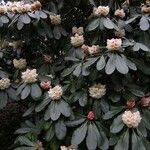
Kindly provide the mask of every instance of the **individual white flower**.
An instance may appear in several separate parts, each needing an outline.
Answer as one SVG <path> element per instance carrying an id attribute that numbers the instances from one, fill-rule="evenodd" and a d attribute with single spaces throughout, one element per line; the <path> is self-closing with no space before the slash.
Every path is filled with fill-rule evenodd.
<path id="1" fill-rule="evenodd" d="M 83 27 L 78 27 L 80 28 L 74 27 L 72 29 L 72 33 L 75 34 L 82 35 L 84 32 Z"/>
<path id="2" fill-rule="evenodd" d="M 106 89 L 105 85 L 103 85 L 99 83 L 100 84 L 96 84 L 89 88 L 89 95 L 93 98 L 98 99 L 105 95 L 106 93 Z"/>
<path id="3" fill-rule="evenodd" d="M 93 45 L 90 47 L 88 47 L 88 50 L 89 54 L 92 54 L 90 55 L 98 53 L 100 50 L 99 46 L 97 45 Z"/>
<path id="4" fill-rule="evenodd" d="M 22 59 L 22 58 L 18 60 L 16 59 L 13 60 L 14 67 L 18 69 L 22 69 L 26 67 L 27 64 L 26 59 Z"/>
<path id="5" fill-rule="evenodd" d="M 121 39 L 114 39 L 114 38 L 110 40 L 108 38 L 107 41 L 107 49 L 110 50 L 118 50 L 120 47 L 121 49 L 122 41 Z"/>
<path id="6" fill-rule="evenodd" d="M 109 12 L 109 10 L 110 10 L 108 6 L 99 6 L 98 8 L 94 8 L 93 11 L 94 16 L 100 17 L 101 16 L 107 16 Z"/>
<path id="7" fill-rule="evenodd" d="M 71 39 L 71 43 L 74 47 L 78 47 L 82 45 L 83 45 L 84 41 L 84 39 L 83 35 L 74 34 L 76 35 L 74 36 L 72 36 Z"/>
<path id="8" fill-rule="evenodd" d="M 61 97 L 63 93 L 62 87 L 58 85 L 57 85 L 54 87 L 49 89 L 48 93 L 50 98 L 53 100 L 59 100 Z"/>
<path id="9" fill-rule="evenodd" d="M 10 84 L 11 86 L 10 79 L 6 78 L 2 78 L 0 81 L 0 90 L 4 90 L 8 88 L 9 88 Z"/>
<path id="10" fill-rule="evenodd" d="M 136 112 L 132 111 L 128 110 L 130 111 L 125 111 L 122 116 L 122 120 L 124 123 L 125 124 L 130 128 L 134 127 L 132 128 L 134 128 L 138 127 L 139 123 L 140 123 L 142 118 L 141 119 L 140 112 L 138 111 L 134 111 Z"/>
<path id="11" fill-rule="evenodd" d="M 33 83 L 37 81 L 38 73 L 37 75 L 37 70 L 35 69 L 29 70 L 31 69 L 28 69 L 24 72 L 22 72 L 22 76 L 21 77 L 24 82 L 29 83 Z"/>
<path id="12" fill-rule="evenodd" d="M 118 17 L 123 18 L 125 17 L 125 13 L 123 9 L 118 9 L 116 10 L 114 15 Z"/>
<path id="13" fill-rule="evenodd" d="M 53 25 L 57 25 L 61 24 L 61 16 L 59 15 L 50 15 L 51 22 Z"/>

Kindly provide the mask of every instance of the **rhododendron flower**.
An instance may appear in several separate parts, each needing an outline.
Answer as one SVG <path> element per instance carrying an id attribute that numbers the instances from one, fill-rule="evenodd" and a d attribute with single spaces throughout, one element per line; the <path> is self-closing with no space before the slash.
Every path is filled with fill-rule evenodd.
<path id="1" fill-rule="evenodd" d="M 61 24 L 61 16 L 59 15 L 50 15 L 51 22 L 53 25 L 57 25 Z"/>
<path id="2" fill-rule="evenodd" d="M 107 16 L 109 12 L 109 10 L 110 10 L 108 6 L 100 6 L 98 7 L 93 9 L 93 12 L 94 16 L 99 16 L 97 17 L 103 16 Z"/>
<path id="3" fill-rule="evenodd" d="M 32 83 L 37 81 L 38 73 L 37 75 L 37 70 L 35 69 L 29 70 L 31 69 L 28 69 L 24 72 L 22 72 L 22 76 L 21 77 L 24 82 L 28 83 Z"/>
<path id="4" fill-rule="evenodd" d="M 98 99 L 105 95 L 106 93 L 106 89 L 105 85 L 100 84 L 97 84 L 93 85 L 93 86 L 89 88 L 89 95 L 93 98 Z"/>
<path id="5" fill-rule="evenodd" d="M 121 39 L 114 39 L 114 38 L 110 40 L 108 38 L 107 43 L 107 49 L 110 50 L 118 50 L 120 47 L 121 49 L 122 41 Z"/>
<path id="6" fill-rule="evenodd" d="M 78 47 L 82 45 L 83 45 L 84 41 L 84 39 L 83 35 L 74 34 L 76 35 L 74 36 L 72 36 L 71 39 L 71 43 L 74 47 Z"/>
<path id="7" fill-rule="evenodd" d="M 139 123 L 140 123 L 142 118 L 141 119 L 140 112 L 138 111 L 133 112 L 135 111 L 125 111 L 122 116 L 122 120 L 124 123 L 125 124 L 130 128 L 133 127 L 134 128 L 138 127 Z"/>
<path id="8" fill-rule="evenodd" d="M 58 85 L 57 85 L 54 87 L 49 89 L 48 93 L 50 98 L 53 100 L 59 100 L 61 97 L 63 93 L 62 87 Z"/>
<path id="9" fill-rule="evenodd" d="M 123 9 L 118 9 L 116 10 L 114 15 L 118 17 L 123 18 L 125 17 L 125 13 Z"/>

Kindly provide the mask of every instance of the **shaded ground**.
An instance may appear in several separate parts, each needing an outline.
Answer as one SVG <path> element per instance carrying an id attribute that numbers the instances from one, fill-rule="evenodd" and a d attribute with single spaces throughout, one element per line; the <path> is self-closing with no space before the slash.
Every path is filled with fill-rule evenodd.
<path id="1" fill-rule="evenodd" d="M 22 115 L 25 109 L 25 105 L 24 104 L 14 103 L 10 103 L 2 110 L 0 110 L 0 149 L 3 150 L 12 150 L 13 148 L 13 144 L 16 137 L 16 135 L 14 135 L 14 131 L 19 128 L 20 124 L 23 120 L 23 119 Z"/>

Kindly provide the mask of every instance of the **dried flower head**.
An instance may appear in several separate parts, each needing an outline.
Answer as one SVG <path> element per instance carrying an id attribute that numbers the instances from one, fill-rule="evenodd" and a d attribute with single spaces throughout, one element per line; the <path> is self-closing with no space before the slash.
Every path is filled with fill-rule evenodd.
<path id="1" fill-rule="evenodd" d="M 25 68 L 27 64 L 26 59 L 22 59 L 22 58 L 18 60 L 16 59 L 13 60 L 13 64 L 16 69 L 24 69 Z"/>
<path id="2" fill-rule="evenodd" d="M 83 27 L 78 27 L 80 28 L 74 27 L 72 29 L 72 33 L 75 34 L 82 35 L 84 32 Z"/>
<path id="3" fill-rule="evenodd" d="M 10 84 L 10 79 L 6 78 L 2 78 L 0 81 L 0 90 L 4 90 L 10 87 L 11 83 Z"/>

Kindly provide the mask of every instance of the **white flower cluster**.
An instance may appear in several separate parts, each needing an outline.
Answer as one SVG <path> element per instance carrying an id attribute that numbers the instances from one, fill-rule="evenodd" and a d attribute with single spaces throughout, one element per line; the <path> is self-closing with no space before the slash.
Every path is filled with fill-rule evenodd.
<path id="1" fill-rule="evenodd" d="M 108 6 L 100 6 L 98 7 L 93 9 L 93 12 L 94 16 L 100 17 L 101 16 L 107 16 L 108 15 L 110 10 Z"/>
<path id="2" fill-rule="evenodd" d="M 88 45 L 82 45 L 82 47 L 81 47 L 86 54 L 88 54 L 92 55 L 97 53 L 101 50 L 100 49 L 98 45 L 86 46 Z"/>
<path id="3" fill-rule="evenodd" d="M 35 69 L 29 70 L 31 69 L 28 69 L 24 72 L 22 72 L 22 77 L 21 75 L 22 80 L 26 83 L 33 83 L 37 81 L 38 73 L 37 75 L 37 70 Z"/>
<path id="4" fill-rule="evenodd" d="M 72 33 L 75 34 L 82 35 L 84 32 L 83 27 L 80 27 L 78 28 L 74 26 L 72 29 Z"/>
<path id="5" fill-rule="evenodd" d="M 52 24 L 54 25 L 58 25 L 61 24 L 61 16 L 59 15 L 50 15 L 50 19 Z"/>
<path id="6" fill-rule="evenodd" d="M 32 11 L 39 10 L 41 7 L 42 6 L 40 2 L 38 1 L 35 2 L 31 4 L 27 4 L 22 1 L 16 1 L 12 2 L 8 1 L 5 5 L 1 5 L 0 8 L 0 14 L 4 14 L 8 12 L 17 13 L 22 13 Z"/>
<path id="7" fill-rule="evenodd" d="M 133 112 L 131 111 L 125 111 L 122 116 L 122 120 L 124 123 L 125 124 L 130 128 L 134 127 L 132 128 L 134 128 L 138 127 L 139 123 L 140 123 L 142 118 L 141 119 L 140 112 L 138 111 Z"/>
<path id="8" fill-rule="evenodd" d="M 84 39 L 83 35 L 74 34 L 76 35 L 74 36 L 72 36 L 71 39 L 71 43 L 74 47 L 78 47 L 82 45 L 83 45 L 84 41 Z"/>
<path id="9" fill-rule="evenodd" d="M 98 99 L 105 95 L 106 93 L 106 89 L 105 85 L 103 85 L 99 83 L 100 84 L 96 84 L 89 88 L 89 95 L 93 98 Z"/>
<path id="10" fill-rule="evenodd" d="M 116 10 L 114 15 L 118 17 L 123 18 L 125 17 L 125 13 L 123 9 L 118 9 Z"/>
<path id="11" fill-rule="evenodd" d="M 62 87 L 58 85 L 57 85 L 54 87 L 49 89 L 48 93 L 50 98 L 53 100 L 59 100 L 61 97 L 63 93 Z"/>
<path id="12" fill-rule="evenodd" d="M 120 47 L 121 49 L 122 41 L 121 39 L 114 39 L 114 38 L 110 40 L 108 38 L 107 41 L 107 49 L 110 50 L 118 50 Z"/>
<path id="13" fill-rule="evenodd" d="M 24 69 L 25 68 L 27 64 L 26 59 L 22 59 L 22 58 L 18 60 L 16 59 L 13 60 L 14 67 L 18 69 Z"/>
<path id="14" fill-rule="evenodd" d="M 0 90 L 4 90 L 8 88 L 9 88 L 10 84 L 11 86 L 10 79 L 6 78 L 2 78 L 0 81 Z"/>

